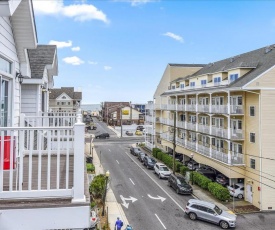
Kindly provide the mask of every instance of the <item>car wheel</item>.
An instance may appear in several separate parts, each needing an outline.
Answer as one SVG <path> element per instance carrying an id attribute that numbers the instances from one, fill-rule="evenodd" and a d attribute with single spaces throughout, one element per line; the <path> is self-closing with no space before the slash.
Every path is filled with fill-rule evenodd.
<path id="1" fill-rule="evenodd" d="M 176 192 L 178 195 L 179 193 L 179 189 L 177 187 Z"/>
<path id="2" fill-rule="evenodd" d="M 161 178 L 160 172 L 158 176 L 159 178 L 160 180 Z"/>
<path id="3" fill-rule="evenodd" d="M 229 228 L 229 224 L 225 221 L 221 221 L 220 223 L 220 227 L 223 229 L 228 229 Z"/>
<path id="4" fill-rule="evenodd" d="M 197 219 L 197 215 L 196 214 L 191 212 L 190 214 L 189 212 L 189 218 L 192 220 L 196 220 Z"/>
<path id="5" fill-rule="evenodd" d="M 242 194 L 238 194 L 237 198 L 238 196 L 238 199 L 243 199 L 243 195 Z"/>
<path id="6" fill-rule="evenodd" d="M 146 168 L 149 169 L 149 167 L 150 166 L 146 165 Z"/>
<path id="7" fill-rule="evenodd" d="M 171 184 L 168 180 L 168 186 L 171 187 Z"/>

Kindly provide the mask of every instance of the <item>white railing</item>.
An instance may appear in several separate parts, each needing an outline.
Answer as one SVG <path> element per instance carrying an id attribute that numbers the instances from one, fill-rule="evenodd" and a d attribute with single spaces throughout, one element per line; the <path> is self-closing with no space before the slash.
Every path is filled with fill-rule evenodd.
<path id="1" fill-rule="evenodd" d="M 196 123 L 188 122 L 187 123 L 187 129 L 192 130 L 194 130 L 195 132 L 196 128 Z"/>
<path id="2" fill-rule="evenodd" d="M 186 143 L 186 147 L 192 150 L 196 150 L 196 142 L 194 141 L 195 142 L 187 141 Z"/>
<path id="3" fill-rule="evenodd" d="M 228 113 L 228 109 L 227 105 L 212 105 L 211 110 L 212 113 L 217 113 L 226 114 Z"/>
<path id="4" fill-rule="evenodd" d="M 230 113 L 233 114 L 243 114 L 244 113 L 243 108 L 243 106 L 241 105 L 230 105 Z"/>
<path id="5" fill-rule="evenodd" d="M 154 104 L 152 102 L 151 104 L 147 104 L 146 103 L 145 108 L 149 110 L 153 110 L 154 108 Z"/>
<path id="6" fill-rule="evenodd" d="M 198 126 L 198 131 L 201 132 L 209 134 L 210 133 L 210 129 L 208 125 L 204 125 L 200 124 Z"/>
<path id="7" fill-rule="evenodd" d="M 210 110 L 210 105 L 198 105 L 198 112 L 204 112 L 208 113 Z"/>
<path id="8" fill-rule="evenodd" d="M 168 110 L 176 110 L 176 105 L 174 104 L 168 104 L 167 107 Z"/>
<path id="9" fill-rule="evenodd" d="M 72 201 L 85 202 L 84 189 L 84 134 L 85 124 L 81 123 L 82 118 L 80 114 L 74 126 L 54 127 L 6 127 L 0 128 L 1 140 L 10 139 L 4 143 L 0 141 L 0 147 L 1 151 L 0 158 L 0 162 L 6 162 L 5 165 L 0 164 L 0 200 L 7 199 L 24 199 L 59 198 L 72 198 Z M 21 116 L 21 123 L 26 121 Z"/>
<path id="10" fill-rule="evenodd" d="M 151 116 L 146 115 L 145 117 L 145 121 L 148 122 L 153 122 L 153 117 Z"/>
<path id="11" fill-rule="evenodd" d="M 154 109 L 159 110 L 161 109 L 161 105 L 159 104 L 154 104 Z"/>
<path id="12" fill-rule="evenodd" d="M 210 155 L 210 150 L 209 145 L 207 146 L 202 145 L 198 144 L 198 152 L 201 154 L 209 157 Z"/>
<path id="13" fill-rule="evenodd" d="M 171 141 L 172 143 L 173 139 L 173 135 L 172 135 L 168 133 L 163 133 L 160 135 L 162 139 L 169 141 Z"/>
<path id="14" fill-rule="evenodd" d="M 189 105 L 191 104 L 187 105 L 186 106 L 186 111 L 196 111 L 196 105 L 195 104 Z"/>
<path id="15" fill-rule="evenodd" d="M 176 137 L 176 141 L 177 145 L 183 146 L 184 148 L 185 144 L 185 139 L 183 138 Z"/>
<path id="16" fill-rule="evenodd" d="M 224 138 L 228 138 L 228 133 L 227 129 L 217 127 L 213 126 L 212 127 L 212 131 L 211 135 L 212 135 Z"/>
<path id="17" fill-rule="evenodd" d="M 227 164 L 229 163 L 228 158 L 228 154 L 223 152 L 224 151 L 215 150 L 217 149 L 212 149 L 212 153 L 211 154 L 212 158 Z"/>
<path id="18" fill-rule="evenodd" d="M 230 129 L 230 138 L 234 140 L 240 139 L 244 139 L 244 131 L 240 129 Z"/>
<path id="19" fill-rule="evenodd" d="M 161 104 L 160 109 L 165 110 L 167 110 L 167 104 Z"/>
<path id="20" fill-rule="evenodd" d="M 244 155 L 241 153 L 236 152 L 232 151 L 230 151 L 231 155 L 231 164 L 233 165 L 237 165 L 241 164 L 240 165 L 244 164 Z"/>
<path id="21" fill-rule="evenodd" d="M 185 111 L 185 105 L 183 104 L 178 104 L 177 106 L 177 110 L 180 111 Z"/>
<path id="22" fill-rule="evenodd" d="M 185 128 L 186 126 L 186 122 L 184 121 L 177 121 L 177 127 L 182 128 L 186 129 Z"/>

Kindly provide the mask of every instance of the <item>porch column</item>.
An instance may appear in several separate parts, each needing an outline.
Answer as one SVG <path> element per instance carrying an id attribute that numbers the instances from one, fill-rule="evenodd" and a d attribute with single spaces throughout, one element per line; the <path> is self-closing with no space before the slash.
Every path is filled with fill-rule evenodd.
<path id="1" fill-rule="evenodd" d="M 209 113 L 212 113 L 212 93 L 208 94 L 210 95 L 209 98 Z"/>
<path id="2" fill-rule="evenodd" d="M 82 115 L 78 113 L 77 116 L 77 122 L 74 126 L 74 179 L 73 192 L 73 196 L 72 203 L 77 203 L 86 202 L 86 198 L 84 194 L 84 145 L 85 129 L 85 125 L 82 121 Z"/>

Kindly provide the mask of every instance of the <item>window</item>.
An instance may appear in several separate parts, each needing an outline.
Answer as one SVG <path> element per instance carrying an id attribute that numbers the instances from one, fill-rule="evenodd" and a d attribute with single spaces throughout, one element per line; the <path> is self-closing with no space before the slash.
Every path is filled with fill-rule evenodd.
<path id="1" fill-rule="evenodd" d="M 230 83 L 233 82 L 238 79 L 238 74 L 231 74 L 230 77 Z"/>
<path id="2" fill-rule="evenodd" d="M 190 87 L 195 87 L 195 82 L 190 82 Z"/>
<path id="3" fill-rule="evenodd" d="M 255 169 L 255 159 L 251 158 L 250 161 L 250 167 L 253 169 Z"/>
<path id="4" fill-rule="evenodd" d="M 61 102 L 62 105 L 65 105 L 65 102 Z"/>
<path id="5" fill-rule="evenodd" d="M 68 102 L 68 105 L 70 105 L 70 102 Z"/>
<path id="6" fill-rule="evenodd" d="M 250 133 L 250 141 L 251 143 L 255 143 L 255 133 Z"/>
<path id="7" fill-rule="evenodd" d="M 184 84 L 182 82 L 180 85 L 181 90 L 182 89 L 184 89 Z"/>
<path id="8" fill-rule="evenodd" d="M 5 80 L 0 76 L 1 81 L 0 90 L 0 99 L 1 103 L 0 118 L 0 125 L 1 127 L 5 127 L 9 126 L 9 124 L 8 120 L 10 108 L 9 107 L 10 104 L 9 101 L 10 92 L 9 87 L 9 81 Z"/>
<path id="9" fill-rule="evenodd" d="M 59 103 L 61 102 L 57 102 L 57 105 L 61 104 Z"/>
<path id="10" fill-rule="evenodd" d="M 171 89 L 175 89 L 175 85 L 173 85 L 172 84 Z"/>
<path id="11" fill-rule="evenodd" d="M 206 86 L 206 80 L 201 80 L 201 84 L 203 88 L 204 87 Z"/>
<path id="12" fill-rule="evenodd" d="M 221 77 L 217 77 L 215 78 L 214 79 L 214 84 L 215 86 L 220 85 L 221 81 Z"/>
<path id="13" fill-rule="evenodd" d="M 11 74 L 11 66 L 12 66 L 11 62 L 8 61 L 1 57 L 0 58 L 0 70 L 5 72 Z"/>
<path id="14" fill-rule="evenodd" d="M 250 116 L 255 116 L 255 106 L 250 106 Z"/>

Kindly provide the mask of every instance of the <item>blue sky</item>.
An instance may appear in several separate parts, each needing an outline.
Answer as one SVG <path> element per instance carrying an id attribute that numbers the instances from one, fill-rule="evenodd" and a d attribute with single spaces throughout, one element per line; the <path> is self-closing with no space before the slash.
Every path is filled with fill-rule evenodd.
<path id="1" fill-rule="evenodd" d="M 174 63 L 205 64 L 233 56 L 275 43 L 275 1 L 230 1 L 220 0 L 212 1 L 200 0 L 186 1 L 160 0 L 156 1 L 150 0 L 98 0 L 92 1 L 44 0 L 33 0 L 39 44 L 58 44 L 59 75 L 55 78 L 55 87 L 75 87 L 75 91 L 81 88 L 83 96 L 82 104 L 95 104 L 105 101 L 130 101 L 134 103 L 144 103 L 153 99 L 153 95 L 165 69 L 168 63 Z"/>

